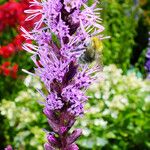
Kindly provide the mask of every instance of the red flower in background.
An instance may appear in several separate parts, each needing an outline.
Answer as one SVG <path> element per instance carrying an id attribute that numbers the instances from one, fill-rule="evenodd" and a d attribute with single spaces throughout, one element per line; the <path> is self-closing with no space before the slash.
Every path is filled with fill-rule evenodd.
<path id="1" fill-rule="evenodd" d="M 6 76 L 9 76 L 10 74 L 10 70 L 6 68 L 3 70 L 3 74 Z"/>
<path id="2" fill-rule="evenodd" d="M 11 43 L 6 46 L 2 46 L 0 49 L 0 54 L 3 58 L 7 58 L 11 56 L 14 52 L 15 48 L 13 44 Z"/>
<path id="3" fill-rule="evenodd" d="M 2 32 L 3 31 L 5 27 L 9 26 L 10 27 L 14 27 L 16 28 L 17 26 L 19 30 L 20 28 L 20 26 L 24 26 L 26 29 L 30 29 L 33 25 L 33 21 L 29 21 L 25 23 L 25 21 L 24 21 L 27 16 L 26 15 L 23 11 L 29 8 L 29 1 L 32 1 L 30 0 L 22 0 L 19 2 L 14 1 L 16 0 L 9 0 L 9 1 L 2 5 L 0 5 L 0 32 Z"/>
<path id="4" fill-rule="evenodd" d="M 0 74 L 4 75 L 5 76 L 9 76 L 15 79 L 17 78 L 18 65 L 16 64 L 15 63 L 12 67 L 10 62 L 4 62 L 0 67 Z"/>
<path id="5" fill-rule="evenodd" d="M 17 78 L 18 66 L 16 63 L 11 69 L 11 77 L 15 79 Z"/>
<path id="6" fill-rule="evenodd" d="M 16 37 L 10 41 L 12 42 L 5 45 L 0 45 L 0 56 L 4 58 L 8 58 L 15 54 L 20 50 L 22 50 L 22 43 L 26 42 L 31 43 L 31 41 L 30 40 L 26 41 L 26 39 L 22 36 L 22 32 L 20 29 L 21 26 L 23 26 L 27 31 L 31 29 L 33 26 L 34 20 L 28 21 L 26 22 L 24 21 L 27 16 L 23 11 L 29 8 L 29 1 L 32 1 L 30 0 L 21 0 L 18 2 L 17 2 L 14 0 L 9 0 L 9 1 L 2 5 L 0 5 L 0 33 L 7 27 L 16 29 L 17 33 Z M 17 77 L 18 65 L 14 65 L 11 69 L 10 64 L 12 63 L 8 62 L 4 62 L 0 67 L 0 74 L 2 74 L 6 76 L 10 76 L 15 79 Z"/>

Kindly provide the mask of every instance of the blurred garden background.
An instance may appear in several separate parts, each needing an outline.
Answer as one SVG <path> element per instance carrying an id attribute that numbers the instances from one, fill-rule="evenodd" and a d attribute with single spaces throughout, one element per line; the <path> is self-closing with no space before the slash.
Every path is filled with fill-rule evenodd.
<path id="1" fill-rule="evenodd" d="M 85 115 L 77 121 L 75 126 L 83 129 L 83 136 L 78 140 L 78 144 L 81 150 L 150 150 L 150 34 L 147 33 L 150 31 L 150 0 L 100 0 L 99 7 L 103 8 L 101 12 L 101 16 L 105 30 L 103 34 L 106 36 L 111 36 L 111 38 L 104 40 L 103 43 L 104 48 L 102 53 L 103 65 L 103 72 L 100 73 L 102 80 L 92 85 L 87 93 L 90 97 L 85 109 L 86 109 Z M 43 150 L 43 144 L 46 140 L 43 128 L 49 130 L 46 118 L 42 112 L 42 106 L 37 103 L 37 100 L 42 99 L 35 89 L 37 88 L 41 89 L 43 86 L 38 78 L 35 78 L 22 72 L 22 69 L 26 69 L 32 71 L 34 67 L 33 64 L 29 58 L 29 54 L 22 50 L 22 43 L 26 40 L 20 35 L 22 34 L 20 27 L 22 26 L 29 30 L 33 27 L 33 21 L 24 22 L 26 16 L 23 10 L 28 9 L 30 0 L 0 0 L 0 122 L 0 150 L 3 150 L 6 145 L 10 144 L 17 150 Z M 89 0 L 88 5 L 91 5 L 91 0 Z M 26 41 L 30 43 L 31 41 Z"/>

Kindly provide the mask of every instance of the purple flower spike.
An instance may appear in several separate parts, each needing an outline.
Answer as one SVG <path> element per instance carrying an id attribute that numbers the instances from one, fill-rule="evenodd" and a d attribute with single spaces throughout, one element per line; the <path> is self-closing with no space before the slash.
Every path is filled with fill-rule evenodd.
<path id="1" fill-rule="evenodd" d="M 61 145 L 61 144 L 58 138 L 55 137 L 55 135 L 49 133 L 47 136 L 47 139 L 50 144 L 54 147 L 58 146 L 59 148 Z"/>
<path id="2" fill-rule="evenodd" d="M 56 149 L 49 144 L 50 143 L 45 143 L 44 145 L 44 149 L 47 150 L 54 150 Z"/>
<path id="3" fill-rule="evenodd" d="M 96 66 L 91 68 L 86 64 L 81 64 L 79 60 L 80 56 L 85 52 L 87 43 L 91 38 L 93 36 L 98 36 L 98 38 L 103 39 L 102 35 L 100 35 L 104 28 L 101 24 L 100 13 L 99 15 L 100 8 L 96 7 L 98 1 L 96 0 L 89 8 L 86 4 L 87 0 L 44 0 L 40 2 L 35 0 L 31 1 L 31 6 L 38 6 L 36 10 L 32 9 L 24 11 L 31 15 L 25 20 L 30 20 L 38 16 L 41 18 L 35 23 L 35 27 L 31 32 L 27 32 L 23 27 L 22 30 L 26 39 L 30 39 L 35 41 L 34 44 L 25 43 L 23 47 L 25 50 L 33 54 L 32 59 L 36 66 L 35 69 L 35 74 L 31 73 L 32 74 L 39 77 L 44 84 L 47 90 L 47 95 L 41 91 L 38 90 L 45 100 L 44 105 L 43 111 L 47 118 L 50 126 L 53 132 L 47 133 L 47 142 L 44 146 L 45 150 L 53 150 L 57 149 L 64 150 L 77 150 L 79 149 L 75 142 L 83 132 L 79 129 L 75 129 L 71 134 L 69 131 L 74 124 L 78 116 L 84 115 L 84 106 L 88 98 L 85 94 L 85 92 L 90 85 L 96 78 L 96 74 L 100 69 Z"/>
<path id="4" fill-rule="evenodd" d="M 81 129 L 78 129 L 74 130 L 72 134 L 67 138 L 67 144 L 69 145 L 75 142 L 77 138 L 79 138 L 82 133 L 82 130 Z"/>
<path id="5" fill-rule="evenodd" d="M 68 127 L 60 127 L 60 129 L 59 133 L 62 134 L 66 134 L 64 133 L 68 131 L 67 128 Z"/>
<path id="6" fill-rule="evenodd" d="M 76 144 L 72 144 L 68 146 L 69 147 L 63 150 L 79 150 L 78 146 Z"/>

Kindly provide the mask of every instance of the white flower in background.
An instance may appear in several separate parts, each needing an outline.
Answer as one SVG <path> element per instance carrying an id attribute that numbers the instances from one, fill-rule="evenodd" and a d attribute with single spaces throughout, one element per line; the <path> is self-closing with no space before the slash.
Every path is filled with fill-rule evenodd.
<path id="1" fill-rule="evenodd" d="M 34 77 L 30 75 L 28 75 L 24 81 L 24 84 L 28 87 L 34 87 L 35 89 L 39 88 L 37 89 L 42 89 L 42 85 L 38 78 L 39 77 Z"/>
<path id="2" fill-rule="evenodd" d="M 109 109 L 116 110 L 123 110 L 125 107 L 126 106 L 128 105 L 128 99 L 127 99 L 124 97 L 120 95 L 115 95 L 112 100 L 109 106 L 111 108 Z"/>
<path id="3" fill-rule="evenodd" d="M 97 126 L 102 126 L 100 127 L 105 128 L 107 124 L 107 121 L 106 121 L 102 119 L 95 119 L 94 121 L 94 125 Z"/>
<path id="4" fill-rule="evenodd" d="M 38 92 L 35 92 L 34 88 L 41 88 L 42 86 L 38 80 L 39 79 L 33 78 L 29 75 L 27 77 L 24 82 L 29 88 L 26 90 L 18 92 L 18 93 L 17 97 L 12 100 L 8 100 L 4 99 L 1 101 L 0 108 L 0 114 L 4 116 L 5 116 L 9 123 L 10 128 L 14 127 L 14 132 L 16 132 L 16 134 L 13 141 L 15 144 L 16 148 L 18 148 L 25 149 L 25 145 L 29 144 L 34 147 L 38 150 L 43 150 L 43 146 L 45 134 L 42 129 L 31 125 L 33 122 L 37 122 L 39 115 L 42 112 L 36 111 L 36 110 L 39 105 L 36 101 L 42 98 Z M 31 136 L 30 140 L 27 139 Z M 7 137 L 8 138 L 9 137 L 8 134 Z"/>

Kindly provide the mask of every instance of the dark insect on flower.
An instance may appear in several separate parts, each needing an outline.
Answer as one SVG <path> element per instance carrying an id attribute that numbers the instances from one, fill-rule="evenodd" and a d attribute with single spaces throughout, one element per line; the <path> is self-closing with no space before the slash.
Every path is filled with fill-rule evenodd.
<path id="1" fill-rule="evenodd" d="M 97 37 L 93 37 L 89 39 L 85 44 L 85 51 L 81 56 L 79 59 L 81 62 L 86 63 L 91 63 L 96 60 L 98 62 L 102 62 L 100 61 L 101 57 L 103 48 L 103 44 L 101 40 Z"/>

